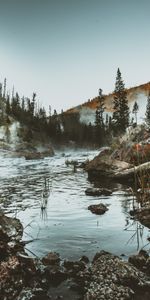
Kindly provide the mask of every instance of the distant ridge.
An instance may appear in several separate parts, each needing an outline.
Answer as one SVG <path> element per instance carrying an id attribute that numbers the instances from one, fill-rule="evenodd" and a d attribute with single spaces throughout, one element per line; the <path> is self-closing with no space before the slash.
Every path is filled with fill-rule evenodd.
<path id="1" fill-rule="evenodd" d="M 129 103 L 129 105 L 133 103 L 141 94 L 147 97 L 147 96 L 150 91 L 150 82 L 147 82 L 147 83 L 137 86 L 126 89 L 127 91 L 127 95 Z M 85 102 L 82 104 L 69 109 L 65 111 L 65 114 L 78 113 L 82 110 L 84 109 L 95 110 L 98 106 L 98 96 L 94 98 Z M 113 109 L 112 110 L 113 105 L 113 101 L 114 93 L 111 93 L 107 95 L 104 95 L 106 111 L 110 111 L 110 113 Z"/>

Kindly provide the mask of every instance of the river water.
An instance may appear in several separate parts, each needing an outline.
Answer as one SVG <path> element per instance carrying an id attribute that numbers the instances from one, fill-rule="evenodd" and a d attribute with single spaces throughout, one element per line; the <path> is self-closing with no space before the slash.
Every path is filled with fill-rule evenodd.
<path id="1" fill-rule="evenodd" d="M 130 219 L 129 210 L 132 209 L 133 196 L 128 193 L 127 187 L 117 184 L 110 186 L 110 183 L 105 182 L 105 186 L 114 190 L 111 196 L 105 196 L 94 197 L 85 195 L 85 189 L 89 187 L 93 187 L 95 184 L 88 181 L 87 174 L 83 169 L 78 169 L 74 173 L 73 166 L 64 164 L 66 160 L 77 160 L 81 162 L 94 157 L 98 153 L 95 151 L 81 151 L 68 151 L 63 154 L 57 151 L 55 156 L 39 160 L 33 160 L 27 161 L 23 158 L 8 158 L 3 151 L 0 155 L 0 207 L 4 210 L 7 215 L 19 218 L 23 225 L 24 229 L 23 240 L 30 241 L 26 246 L 27 252 L 31 255 L 35 255 L 41 257 L 52 251 L 60 253 L 61 257 L 75 260 L 83 255 L 87 255 L 91 259 L 95 253 L 103 249 L 111 252 L 120 256 L 123 254 L 125 259 L 130 255 L 137 252 L 141 248 L 148 250 L 149 246 L 147 239 L 150 234 L 149 230 L 137 222 Z M 97 204 L 101 202 L 107 204 L 109 209 L 104 215 L 100 216 L 91 213 L 88 209 L 89 204 Z M 50 196 L 49 196 L 46 209 L 41 210 L 41 201 L 45 178 L 49 179 L 50 185 Z M 100 181 L 96 186 L 104 186 Z"/>

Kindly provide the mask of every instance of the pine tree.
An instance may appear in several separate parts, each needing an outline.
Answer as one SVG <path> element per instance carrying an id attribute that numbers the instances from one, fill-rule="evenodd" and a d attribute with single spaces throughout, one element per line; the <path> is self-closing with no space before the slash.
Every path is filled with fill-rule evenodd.
<path id="1" fill-rule="evenodd" d="M 105 108 L 104 103 L 104 97 L 102 93 L 103 92 L 102 89 L 99 89 L 99 108 L 98 109 L 99 111 L 100 125 L 103 129 L 104 125 L 104 112 Z"/>
<path id="2" fill-rule="evenodd" d="M 98 107 L 96 110 L 95 115 L 95 138 L 96 142 L 101 140 L 102 142 L 104 130 L 104 109 L 105 111 L 104 102 L 104 97 L 102 93 L 102 89 L 99 89 L 99 93 L 98 100 L 99 100 Z M 99 142 L 98 143 L 99 145 Z"/>
<path id="3" fill-rule="evenodd" d="M 127 93 L 125 89 L 124 83 L 122 79 L 121 73 L 119 69 L 118 67 L 116 81 L 115 85 L 114 98 L 114 105 L 113 109 L 114 109 L 113 117 L 113 121 L 115 128 L 117 131 L 118 132 L 125 132 L 126 129 L 129 123 L 129 110 L 127 97 Z"/>
<path id="4" fill-rule="evenodd" d="M 6 96 L 6 79 L 5 77 L 4 82 L 3 94 L 3 98 L 7 97 Z"/>
<path id="5" fill-rule="evenodd" d="M 2 97 L 2 83 L 0 83 L 0 100 Z"/>
<path id="6" fill-rule="evenodd" d="M 135 100 L 135 104 L 134 102 L 132 113 L 136 115 L 135 116 L 136 123 L 137 125 L 137 113 L 139 109 L 139 107 L 136 101 Z"/>
<path id="7" fill-rule="evenodd" d="M 147 100 L 146 113 L 146 123 L 150 129 L 150 92 L 149 92 Z"/>
<path id="8" fill-rule="evenodd" d="M 36 93 L 33 93 L 32 100 L 30 103 L 30 113 L 32 117 L 34 117 L 35 109 L 36 95 Z"/>
<path id="9" fill-rule="evenodd" d="M 10 98 L 8 94 L 7 96 L 6 103 L 6 113 L 8 116 L 11 112 L 10 102 Z"/>

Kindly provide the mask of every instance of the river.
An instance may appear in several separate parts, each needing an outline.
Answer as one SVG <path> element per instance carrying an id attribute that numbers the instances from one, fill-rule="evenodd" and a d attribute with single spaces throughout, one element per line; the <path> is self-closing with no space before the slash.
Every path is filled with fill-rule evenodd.
<path id="1" fill-rule="evenodd" d="M 105 196 L 94 197 L 85 195 L 85 189 L 94 186 L 94 183 L 89 182 L 87 174 L 83 169 L 78 168 L 75 173 L 72 165 L 66 166 L 66 160 L 77 160 L 81 162 L 94 157 L 98 153 L 95 151 L 89 151 L 85 150 L 71 151 L 68 150 L 65 154 L 57 151 L 55 156 L 39 160 L 32 160 L 28 161 L 23 158 L 10 158 L 3 152 L 0 153 L 0 207 L 4 210 L 7 215 L 19 218 L 24 228 L 23 240 L 30 241 L 26 246 L 26 250 L 29 255 L 34 255 L 41 257 L 52 251 L 58 252 L 62 258 L 77 259 L 83 255 L 87 255 L 91 259 L 95 253 L 103 249 L 123 257 L 127 259 L 129 255 L 135 253 L 143 247 L 146 251 L 149 247 L 147 239 L 149 235 L 149 230 L 138 222 L 134 221 L 130 218 L 129 211 L 132 207 L 133 199 L 133 195 L 129 194 L 127 187 L 117 184 L 111 186 L 105 182 L 106 187 L 112 188 L 114 193 L 110 196 Z M 46 209 L 41 210 L 41 197 L 44 185 L 44 178 L 49 178 L 50 186 L 50 194 Z M 104 215 L 100 216 L 92 214 L 88 209 L 89 204 L 97 204 L 101 202 L 107 204 L 109 209 Z M 103 184 L 99 182 L 96 186 L 102 186 Z"/>

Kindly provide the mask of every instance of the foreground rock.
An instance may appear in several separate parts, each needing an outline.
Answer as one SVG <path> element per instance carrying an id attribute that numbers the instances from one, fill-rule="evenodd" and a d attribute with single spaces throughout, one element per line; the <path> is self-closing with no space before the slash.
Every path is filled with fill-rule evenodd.
<path id="1" fill-rule="evenodd" d="M 102 251 L 96 255 L 94 259 L 92 264 L 91 271 L 90 281 L 85 284 L 87 290 L 84 296 L 84 300 L 95 300 L 93 299 L 104 300 L 106 299 L 111 300 L 121 300 L 133 299 L 148 300 L 150 291 L 150 278 L 148 278 L 142 272 L 138 271 L 135 267 L 131 265 L 126 262 L 124 262 L 117 257 L 107 252 Z"/>
<path id="2" fill-rule="evenodd" d="M 71 271 L 61 265 L 59 255 L 51 252 L 46 255 L 42 260 L 38 259 L 34 259 L 26 254 L 24 250 L 24 243 L 20 241 L 23 231 L 22 225 L 20 224 L 19 220 L 6 217 L 1 211 L 0 213 L 0 299 L 7 300 L 32 300 L 69 299 L 75 300 L 80 298 L 78 291 L 72 291 L 71 286 L 76 284 L 72 281 L 70 279 L 75 277 L 76 273 L 81 270 L 81 265 L 83 271 L 83 262 L 79 262 L 78 271 L 76 268 L 76 264 L 73 264 L 74 274 L 71 275 Z M 62 296 L 65 295 L 65 298 Z"/>
<path id="3" fill-rule="evenodd" d="M 112 194 L 112 191 L 108 189 L 104 188 L 89 188 L 85 190 L 85 194 L 91 196 L 102 196 L 100 195 L 108 196 Z"/>
<path id="4" fill-rule="evenodd" d="M 89 210 L 93 213 L 98 215 L 102 215 L 103 214 L 108 210 L 107 206 L 101 203 L 96 205 L 91 205 L 88 207 L 88 211 Z"/>

